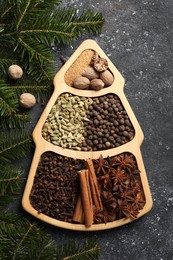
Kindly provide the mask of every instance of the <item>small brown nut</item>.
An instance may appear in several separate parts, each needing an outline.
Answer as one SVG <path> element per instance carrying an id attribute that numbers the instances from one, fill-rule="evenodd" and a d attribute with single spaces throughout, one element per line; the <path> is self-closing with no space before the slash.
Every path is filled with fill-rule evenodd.
<path id="1" fill-rule="evenodd" d="M 91 80 L 92 79 L 98 78 L 99 77 L 99 73 L 92 67 L 86 67 L 83 72 L 82 75 L 86 77 Z"/>
<path id="2" fill-rule="evenodd" d="M 91 89 L 96 90 L 101 90 L 104 86 L 104 82 L 100 79 L 93 79 L 92 81 L 91 79 L 90 87 Z"/>
<path id="3" fill-rule="evenodd" d="M 94 63 L 94 68 L 99 72 L 106 71 L 104 70 L 108 69 L 108 61 L 106 59 L 102 58 L 99 58 L 95 60 Z"/>
<path id="4" fill-rule="evenodd" d="M 22 77 L 23 73 L 23 71 L 21 67 L 15 64 L 13 65 L 11 65 L 8 69 L 8 74 L 10 77 L 11 78 L 15 80 L 16 80 Z"/>
<path id="5" fill-rule="evenodd" d="M 28 93 L 24 93 L 20 95 L 19 103 L 22 107 L 27 108 L 32 108 L 36 103 L 36 99 L 32 94 Z"/>
<path id="6" fill-rule="evenodd" d="M 100 73 L 100 77 L 105 84 L 105 85 L 109 86 L 113 83 L 114 79 L 113 74 L 108 70 L 106 70 Z"/>
<path id="7" fill-rule="evenodd" d="M 75 88 L 83 90 L 88 88 L 90 84 L 90 80 L 86 77 L 80 76 L 78 77 L 74 80 L 73 85 Z"/>

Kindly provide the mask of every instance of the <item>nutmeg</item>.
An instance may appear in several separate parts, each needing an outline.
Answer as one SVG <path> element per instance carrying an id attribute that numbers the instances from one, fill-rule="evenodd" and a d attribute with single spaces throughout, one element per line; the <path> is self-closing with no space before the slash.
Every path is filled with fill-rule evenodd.
<path id="1" fill-rule="evenodd" d="M 91 79 L 90 87 L 91 89 L 96 90 L 101 90 L 104 86 L 104 82 L 100 79 L 93 79 L 92 81 Z"/>
<path id="2" fill-rule="evenodd" d="M 19 103 L 22 107 L 27 108 L 32 108 L 36 103 L 36 99 L 32 94 L 28 93 L 24 93 L 20 95 Z"/>
<path id="3" fill-rule="evenodd" d="M 16 80 L 22 77 L 23 73 L 23 71 L 21 67 L 15 64 L 11 65 L 8 69 L 8 74 L 10 77 L 11 78 L 15 80 Z"/>
<path id="4" fill-rule="evenodd" d="M 105 85 L 109 86 L 113 83 L 114 79 L 114 78 L 112 74 L 109 70 L 106 70 L 100 73 L 100 77 L 105 84 Z"/>
<path id="5" fill-rule="evenodd" d="M 102 58 L 99 58 L 95 60 L 94 63 L 94 68 L 99 72 L 106 71 L 104 70 L 108 69 L 108 61 L 106 59 Z"/>
<path id="6" fill-rule="evenodd" d="M 74 79 L 73 85 L 75 88 L 83 90 L 88 88 L 90 84 L 90 80 L 86 77 L 82 76 L 77 77 L 75 80 Z"/>
<path id="7" fill-rule="evenodd" d="M 92 67 L 86 67 L 83 72 L 82 75 L 86 77 L 91 80 L 99 77 L 99 73 Z"/>

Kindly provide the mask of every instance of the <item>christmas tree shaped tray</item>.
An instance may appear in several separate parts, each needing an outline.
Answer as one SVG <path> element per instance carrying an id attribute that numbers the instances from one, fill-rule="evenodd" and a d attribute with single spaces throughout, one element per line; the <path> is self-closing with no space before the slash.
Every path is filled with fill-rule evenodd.
<path id="1" fill-rule="evenodd" d="M 35 150 L 23 196 L 22 203 L 25 210 L 37 218 L 55 226 L 73 230 L 88 231 L 109 229 L 126 224 L 146 214 L 152 208 L 152 199 L 141 153 L 140 147 L 144 138 L 143 133 L 123 91 L 124 87 L 124 79 L 116 68 L 94 40 L 85 40 L 66 62 L 54 78 L 54 91 L 37 124 L 33 132 L 33 139 L 35 143 Z M 97 197 L 100 207 L 94 201 Z"/>

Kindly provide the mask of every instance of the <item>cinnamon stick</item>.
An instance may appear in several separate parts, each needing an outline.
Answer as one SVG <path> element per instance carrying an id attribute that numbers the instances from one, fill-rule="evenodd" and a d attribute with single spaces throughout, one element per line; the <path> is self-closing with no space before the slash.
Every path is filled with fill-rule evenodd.
<path id="1" fill-rule="evenodd" d="M 92 225 L 93 223 L 93 211 L 92 200 L 90 188 L 89 183 L 88 170 L 83 170 L 79 171 L 79 176 L 81 192 L 82 206 L 83 206 L 84 216 L 85 225 L 88 227 Z"/>
<path id="2" fill-rule="evenodd" d="M 93 202 L 96 208 L 96 210 L 101 211 L 103 210 L 103 207 L 100 195 L 99 186 L 98 188 L 97 178 L 95 172 L 93 163 L 92 159 L 88 159 L 86 160 L 89 173 L 89 181 L 91 189 L 92 196 Z"/>
<path id="3" fill-rule="evenodd" d="M 73 221 L 79 223 L 84 223 L 84 217 L 82 205 L 81 194 L 79 194 L 77 202 L 73 216 Z"/>

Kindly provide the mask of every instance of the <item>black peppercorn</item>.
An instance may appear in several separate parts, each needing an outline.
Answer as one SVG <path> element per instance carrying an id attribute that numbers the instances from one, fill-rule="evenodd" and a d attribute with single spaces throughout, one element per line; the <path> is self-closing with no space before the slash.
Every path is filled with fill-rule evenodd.
<path id="1" fill-rule="evenodd" d="M 96 119 L 93 121 L 96 126 L 100 125 L 99 124 L 99 121 Z"/>
<path id="2" fill-rule="evenodd" d="M 129 133 L 127 131 L 123 131 L 123 136 L 128 137 L 129 137 Z"/>
<path id="3" fill-rule="evenodd" d="M 125 130 L 125 126 L 124 125 L 120 125 L 119 128 L 120 131 L 124 131 Z"/>
<path id="4" fill-rule="evenodd" d="M 93 144 L 98 144 L 99 143 L 97 139 L 94 139 L 93 142 Z"/>
<path id="5" fill-rule="evenodd" d="M 111 144 L 108 140 L 105 144 L 107 148 L 109 148 Z"/>

